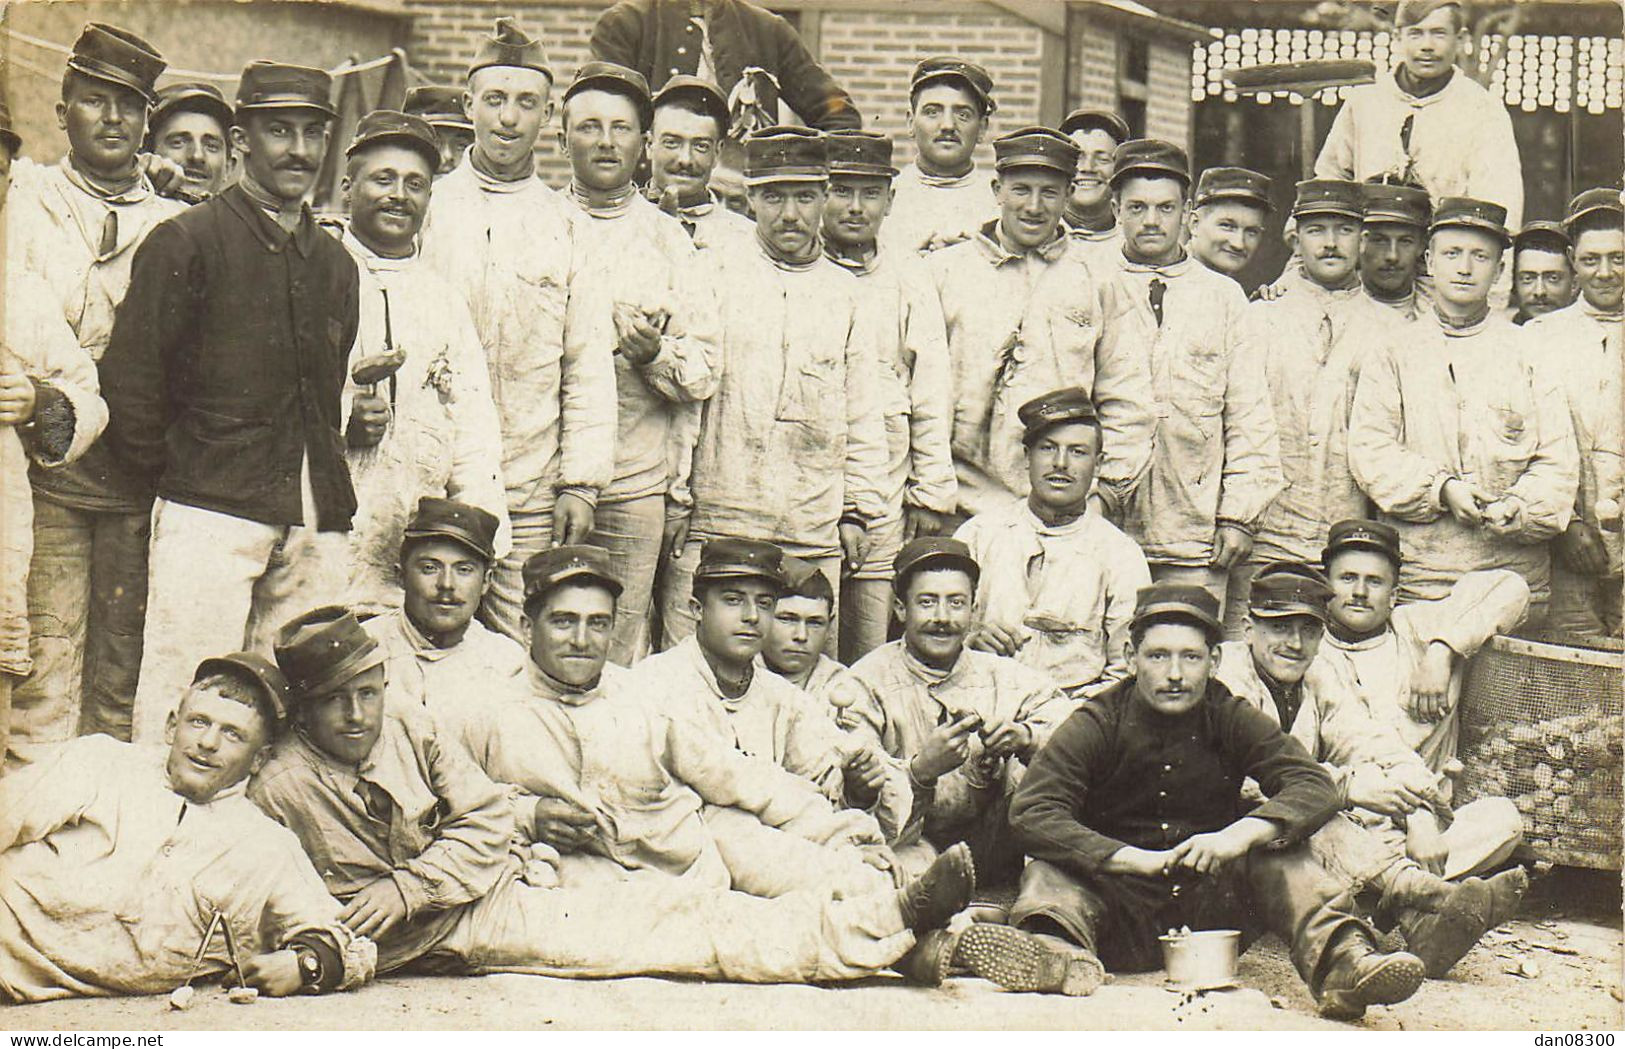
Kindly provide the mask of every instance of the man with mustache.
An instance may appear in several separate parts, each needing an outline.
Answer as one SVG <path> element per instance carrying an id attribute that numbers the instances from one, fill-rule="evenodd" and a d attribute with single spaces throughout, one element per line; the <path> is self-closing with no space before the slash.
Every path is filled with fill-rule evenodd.
<path id="1" fill-rule="evenodd" d="M 997 214 L 979 223 L 973 239 L 929 255 L 925 263 L 934 280 L 946 323 L 955 408 L 951 440 L 961 514 L 975 515 L 1027 494 L 1029 480 L 1018 408 L 1033 397 L 1066 385 L 1090 390 L 1105 437 L 1095 494 L 1114 517 L 1145 473 L 1151 454 L 1153 396 L 1139 346 L 1105 337 L 1113 310 L 1085 244 L 1068 236 L 1060 223 L 1077 163 L 1078 147 L 1067 137 L 1049 128 L 1029 127 L 1001 137 L 994 143 Z"/>
<path id="2" fill-rule="evenodd" d="M 573 233 L 576 209 L 536 175 L 534 150 L 541 131 L 551 121 L 553 77 L 540 42 L 530 37 L 512 17 L 502 17 L 478 47 L 469 67 L 463 104 L 476 132 L 465 162 L 438 181 L 422 237 L 424 260 L 465 297 L 484 350 L 501 432 L 500 474 L 506 487 L 512 544 L 496 567 L 481 616 L 491 626 L 523 644 L 521 571 L 527 557 L 555 545 L 584 542 L 593 529 L 595 502 L 614 471 L 616 407 L 614 333 L 609 324 L 608 289 L 592 287 Z"/>
<path id="3" fill-rule="evenodd" d="M 895 178 L 893 207 L 885 228 L 883 245 L 899 255 L 925 253 L 972 238 L 980 226 L 998 213 L 998 205 L 986 179 L 975 167 L 974 155 L 996 109 L 993 78 L 983 66 L 952 56 L 936 56 L 919 61 L 911 75 L 909 121 L 917 158 Z"/>
<path id="4" fill-rule="evenodd" d="M 1362 184 L 1362 223 L 1358 269 L 1365 294 L 1372 300 L 1395 311 L 1406 321 L 1415 320 L 1430 308 L 1425 291 L 1418 280 L 1431 214 L 1431 203 L 1426 191 L 1416 187 L 1367 182 Z"/>
<path id="5" fill-rule="evenodd" d="M 117 467 L 105 439 L 91 445 L 76 461 L 58 469 L 29 468 L 33 508 L 33 551 L 28 573 L 29 675 L 16 684 L 12 724 L 15 742 L 60 741 L 85 730 L 130 739 L 131 700 L 142 658 L 152 499 L 145 487 Z M 159 197 L 141 165 L 139 152 L 154 85 L 166 63 L 147 42 L 117 27 L 89 22 L 76 41 L 62 79 L 56 118 L 67 137 L 67 154 L 56 165 L 37 167 L 12 190 L 5 214 L 9 265 L 38 275 L 81 347 L 97 362 L 107 353 L 117 309 L 131 286 L 133 259 L 147 236 L 163 221 L 185 209 L 180 203 Z M 242 647 L 240 638 L 223 647 Z"/>
<path id="6" fill-rule="evenodd" d="M 490 580 L 501 519 L 482 508 L 447 499 L 424 496 L 405 527 L 398 554 L 404 599 L 399 607 L 365 620 L 366 630 L 387 652 L 386 667 L 393 691 L 434 713 L 493 701 L 493 695 L 521 677 L 525 662 L 524 650 L 511 639 L 484 626 L 474 618 Z"/>
<path id="7" fill-rule="evenodd" d="M 1222 635 L 1218 600 L 1203 587 L 1159 583 L 1141 591 L 1131 629 L 1132 677 L 1072 713 L 1037 757 L 1011 802 L 1011 825 L 1032 858 L 1025 869 L 1010 924 L 1068 941 L 1113 971 L 1146 971 L 1162 964 L 1157 937 L 1169 928 L 1240 928 L 1244 944 L 1263 931 L 1275 931 L 1289 946 L 1293 962 L 1325 1017 L 1355 1020 L 1372 1004 L 1391 1004 L 1411 997 L 1424 979 L 1424 962 L 1408 952 L 1380 953 L 1373 928 L 1354 912 L 1352 894 L 1317 862 L 1302 842 L 1338 809 L 1337 791 L 1327 774 L 1266 714 L 1233 695 L 1211 675 Z M 1241 802 L 1243 777 L 1257 782 L 1266 800 L 1249 811 Z"/>
<path id="8" fill-rule="evenodd" d="M 680 75 L 670 77 L 652 98 L 653 110 L 649 149 L 651 175 L 648 196 L 666 212 L 678 218 L 698 249 L 728 244 L 748 246 L 755 230 L 748 217 L 725 205 L 711 184 L 727 139 L 731 118 L 726 98 L 715 85 L 699 77 Z"/>
<path id="9" fill-rule="evenodd" d="M 1064 226 L 1072 237 L 1086 244 L 1098 247 L 1107 259 L 1121 247 L 1121 231 L 1112 203 L 1110 178 L 1115 148 L 1132 137 L 1129 127 L 1120 114 L 1109 109 L 1079 108 L 1068 114 L 1059 127 L 1060 132 L 1070 137 L 1079 149 L 1078 167 L 1063 219 Z"/>
<path id="10" fill-rule="evenodd" d="M 573 169 L 568 195 L 580 212 L 575 216 L 584 282 L 613 293 L 600 296 L 601 324 L 613 334 L 618 408 L 613 478 L 599 493 L 589 543 L 605 548 L 623 586 L 610 659 L 628 666 L 649 652 L 651 597 L 661 557 L 674 470 L 669 460 L 672 445 L 696 427 L 701 403 L 717 391 L 723 364 L 715 293 L 695 248 L 678 221 L 641 195 L 632 181 L 643 156 L 653 107 L 642 75 L 605 61 L 583 64 L 564 96 L 560 144 Z"/>
<path id="11" fill-rule="evenodd" d="M 435 132 L 438 151 L 436 178 L 449 173 L 461 162 L 474 141 L 474 128 L 462 105 L 462 90 L 458 87 L 427 85 L 413 88 L 407 92 L 403 104 L 403 111 L 426 121 Z"/>
<path id="12" fill-rule="evenodd" d="M 165 993 L 186 982 L 227 976 L 237 956 L 248 984 L 269 997 L 353 989 L 372 978 L 377 952 L 374 943 L 351 932 L 296 838 L 264 815 L 243 795 L 246 778 L 264 764 L 287 700 L 287 684 L 276 667 L 256 654 L 239 653 L 203 660 L 166 724 L 166 746 L 135 746 L 98 734 L 63 743 L 0 781 L 0 1001 L 33 1002 L 73 997 Z M 217 917 L 230 926 L 223 935 L 213 922 Z"/>
<path id="13" fill-rule="evenodd" d="M 1344 803 L 1343 810 L 1309 838 L 1309 849 L 1334 873 L 1380 893 L 1374 913 L 1398 926 L 1410 952 L 1422 958 L 1430 977 L 1440 978 L 1493 926 L 1513 915 L 1529 880 L 1521 867 L 1484 879 L 1466 876 L 1496 867 L 1510 856 L 1522 837 L 1522 817 L 1507 798 L 1482 798 L 1452 812 L 1440 780 L 1392 728 L 1373 717 L 1361 692 L 1317 661 L 1332 593 L 1322 573 L 1305 563 L 1286 561 L 1269 565 L 1255 577 L 1250 594 L 1244 640 L 1222 643 L 1216 676 L 1234 695 L 1254 705 L 1297 739 L 1330 775 Z M 1451 821 L 1442 831 L 1440 817 Z"/>
<path id="14" fill-rule="evenodd" d="M 1538 319 L 1528 327 L 1565 387 L 1579 454 L 1580 480 L 1572 518 L 1553 546 L 1552 628 L 1592 636 L 1618 636 L 1621 626 L 1622 526 L 1620 505 L 1625 502 L 1625 424 L 1621 385 L 1622 300 L 1625 296 L 1625 209 L 1615 188 L 1599 187 L 1579 193 L 1567 206 L 1564 226 L 1572 242 L 1570 257 L 1581 295 L 1579 301 Z"/>
<path id="15" fill-rule="evenodd" d="M 106 440 L 121 468 L 159 498 L 153 511 L 149 601 L 139 686 L 135 692 L 134 739 L 155 740 L 197 660 L 212 651 L 262 647 L 290 608 L 343 593 L 350 526 L 357 506 L 341 439 L 342 394 L 359 327 L 357 265 L 341 243 L 318 226 L 307 203 L 329 144 L 331 78 L 322 69 L 255 61 L 241 75 L 232 139 L 244 165 L 240 182 L 156 228 L 142 247 L 101 368 L 111 414 Z"/>
<path id="16" fill-rule="evenodd" d="M 716 394 L 702 404 L 697 431 L 682 436 L 675 490 L 692 492 L 692 515 L 686 528 L 674 535 L 662 608 L 666 648 L 694 632 L 693 576 L 705 540 L 731 536 L 768 542 L 816 564 L 839 592 L 843 575 L 864 565 L 870 525 L 885 514 L 886 439 L 877 394 L 878 320 L 865 308 L 854 278 L 824 256 L 819 232 L 828 196 L 829 158 L 825 136 L 804 128 L 783 127 L 760 130 L 747 139 L 745 175 L 756 220 L 756 241 L 750 250 L 710 251 L 707 264 L 721 309 L 722 378 Z"/>
<path id="17" fill-rule="evenodd" d="M 1512 318 L 1514 323 L 1521 326 L 1532 319 L 1564 308 L 1573 303 L 1578 289 L 1569 255 L 1571 246 L 1568 235 L 1561 224 L 1541 221 L 1528 223 L 1513 238 L 1513 266 L 1512 279 L 1516 311 Z"/>
<path id="18" fill-rule="evenodd" d="M 1486 201 L 1446 197 L 1434 208 L 1427 259 L 1434 281 L 1432 311 L 1415 325 L 1407 326 L 1402 343 L 1380 346 L 1361 370 L 1349 420 L 1349 459 L 1354 478 L 1404 539 L 1399 596 L 1404 602 L 1445 597 L 1463 574 L 1484 569 L 1511 569 L 1523 576 L 1532 593 L 1529 626 L 1545 618 L 1550 591 L 1549 541 L 1563 532 L 1572 516 L 1579 473 L 1579 458 L 1562 382 L 1530 333 L 1490 307 L 1490 293 L 1509 243 L 1503 207 Z"/>
<path id="19" fill-rule="evenodd" d="M 872 309 L 879 337 L 878 397 L 886 434 L 885 514 L 873 524 L 866 559 L 842 588 L 839 622 L 839 651 L 848 664 L 885 642 L 890 622 L 890 578 L 892 561 L 904 541 L 917 535 L 938 533 L 958 507 L 950 447 L 952 413 L 945 330 L 941 307 L 927 270 L 914 255 L 881 249 L 879 239 L 894 198 L 891 140 L 875 131 L 843 131 L 830 134 L 831 186 L 822 220 L 826 257 L 855 276 L 865 308 Z"/>
<path id="20" fill-rule="evenodd" d="M 1239 284 L 1190 258 L 1178 237 L 1188 218 L 1189 160 L 1179 146 L 1156 140 L 1133 140 L 1117 149 L 1112 180 L 1114 204 L 1124 232 L 1123 248 L 1108 267 L 1093 267 L 1113 308 L 1102 338 L 1103 353 L 1130 353 L 1155 390 L 1157 421 L 1149 471 L 1127 502 L 1123 530 L 1143 548 L 1154 581 L 1190 582 L 1206 587 L 1225 604 L 1229 573 L 1248 559 L 1257 523 L 1283 486 L 1278 439 L 1260 349 L 1244 335 L 1247 300 Z"/>
<path id="21" fill-rule="evenodd" d="M 894 573 L 895 613 L 902 623 L 903 637 L 873 651 L 850 670 L 866 694 L 848 713 L 859 725 L 855 731 L 878 740 L 887 754 L 904 764 L 913 792 L 912 818 L 897 842 L 898 857 L 906 869 L 917 870 L 957 842 L 969 843 L 983 884 L 999 884 L 1019 873 L 1021 854 L 1010 838 L 1006 817 L 1009 794 L 1029 762 L 1073 705 L 1046 676 L 1010 658 L 966 647 L 974 622 L 975 596 L 981 569 L 966 544 L 956 539 L 929 537 L 912 540 L 898 555 Z"/>
<path id="22" fill-rule="evenodd" d="M 1315 178 L 1363 181 L 1378 175 L 1423 187 L 1435 201 L 1445 197 L 1469 197 L 1494 202 L 1507 211 L 1509 224 L 1516 227 L 1522 219 L 1524 188 L 1518 147 L 1506 107 L 1455 64 L 1472 45 L 1463 4 L 1455 0 L 1402 0 L 1395 10 L 1393 47 L 1398 63 L 1392 71 L 1379 71 L 1375 84 L 1351 88 L 1315 161 Z"/>
<path id="23" fill-rule="evenodd" d="M 1529 603 L 1529 588 L 1517 573 L 1505 570 L 1465 572 L 1440 599 L 1416 601 L 1395 607 L 1395 595 L 1402 575 L 1401 532 L 1382 522 L 1349 519 L 1332 526 L 1322 561 L 1332 590 L 1326 641 L 1315 658 L 1344 687 L 1362 696 L 1375 719 L 1392 727 L 1434 773 L 1449 773 L 1455 756 L 1459 725 L 1457 711 L 1466 662 L 1494 635 L 1511 631 L 1522 621 Z"/>
<path id="24" fill-rule="evenodd" d="M 438 151 L 434 132 L 422 119 L 390 110 L 377 110 L 363 118 L 349 147 L 340 191 L 350 220 L 342 241 L 360 267 L 360 333 L 349 366 L 346 456 L 359 505 L 351 526 L 347 602 L 376 611 L 400 607 L 402 588 L 401 536 L 421 496 L 446 497 L 476 506 L 501 520 L 495 548 L 505 553 L 509 544 L 504 487 L 497 468 L 501 457 L 500 426 L 479 334 L 461 294 L 422 259 L 418 236 L 428 210 Z M 356 383 L 354 370 L 389 362 L 398 365 L 385 379 Z"/>
<path id="25" fill-rule="evenodd" d="M 1268 177 L 1244 168 L 1218 167 L 1204 170 L 1198 180 L 1189 222 L 1190 232 L 1188 247 L 1193 257 L 1215 272 L 1237 279 L 1256 253 L 1274 206 L 1270 198 L 1271 183 Z"/>
<path id="26" fill-rule="evenodd" d="M 1139 547 L 1104 517 L 1090 499 L 1102 434 L 1089 391 L 1074 387 L 1052 391 L 1020 406 L 1031 493 L 969 519 L 956 533 L 983 568 L 976 593 L 976 625 L 969 647 L 1013 658 L 1055 680 L 1072 699 L 1088 699 L 1128 676 L 1123 655 L 1136 592 L 1150 583 L 1149 569 Z"/>
<path id="27" fill-rule="evenodd" d="M 1307 561 L 1315 557 L 1332 522 L 1367 513 L 1367 501 L 1348 465 L 1347 420 L 1360 370 L 1375 348 L 1398 339 L 1399 320 L 1363 293 L 1357 269 L 1364 205 L 1360 183 L 1318 179 L 1299 182 L 1292 212 L 1298 247 L 1297 279 L 1291 294 L 1250 304 L 1244 314 L 1244 338 L 1263 355 L 1286 485 L 1255 526 L 1252 554 L 1233 571 L 1229 582 L 1236 599 L 1228 603 L 1226 631 L 1233 638 L 1240 635 L 1251 577 L 1263 563 L 1286 560 Z"/>
<path id="28" fill-rule="evenodd" d="M 148 150 L 180 166 L 183 179 L 177 195 L 191 202 L 198 202 L 219 193 L 236 173 L 228 132 L 233 122 L 232 110 L 218 88 L 211 84 L 191 82 L 169 84 L 158 91 L 149 122 L 147 145 Z"/>

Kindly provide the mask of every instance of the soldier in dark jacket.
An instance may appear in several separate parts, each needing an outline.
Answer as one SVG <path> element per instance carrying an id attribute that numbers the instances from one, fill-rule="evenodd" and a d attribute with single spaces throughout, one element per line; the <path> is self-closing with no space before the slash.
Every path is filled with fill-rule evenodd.
<path id="1" fill-rule="evenodd" d="M 1217 599 L 1197 585 L 1159 584 L 1141 590 L 1131 628 L 1131 668 L 1136 675 L 1074 712 L 1037 756 L 1010 804 L 1011 825 L 1030 857 L 1010 924 L 1065 939 L 1095 954 L 1110 969 L 1141 971 L 1161 966 L 1157 935 L 1168 929 L 1241 929 L 1245 941 L 1263 931 L 1274 931 L 1289 945 L 1295 965 L 1328 1018 L 1357 1019 L 1369 1004 L 1390 1004 L 1411 997 L 1424 978 L 1422 961 L 1408 953 L 1379 953 L 1371 926 L 1355 915 L 1351 893 L 1313 860 L 1302 841 L 1338 808 L 1334 784 L 1297 741 L 1210 676 L 1222 635 Z M 1248 812 L 1239 790 L 1245 777 L 1256 780 L 1268 800 Z"/>
<path id="2" fill-rule="evenodd" d="M 265 647 L 270 631 L 293 611 L 340 598 L 355 498 L 343 452 L 341 392 L 358 325 L 358 277 L 355 263 L 339 242 L 317 226 L 304 199 L 317 177 L 328 144 L 330 76 L 321 70 L 257 61 L 241 75 L 232 136 L 244 168 L 241 182 L 155 228 L 135 256 L 130 292 L 121 306 L 101 368 L 111 416 L 106 443 L 127 474 L 155 495 L 145 645 L 133 715 L 135 742 L 155 742 L 198 661 L 213 652 Z M 352 440 L 381 437 L 381 421 L 357 419 Z"/>
<path id="3" fill-rule="evenodd" d="M 591 50 L 595 57 L 640 71 L 655 92 L 672 76 L 686 73 L 716 83 L 737 109 L 745 93 L 734 94 L 747 71 L 758 70 L 768 76 L 752 76 L 747 84 L 768 125 L 779 124 L 777 105 L 780 98 L 811 126 L 825 131 L 862 128 L 862 119 L 851 97 L 818 62 L 786 19 L 745 0 L 622 0 L 599 17 L 591 36 Z"/>

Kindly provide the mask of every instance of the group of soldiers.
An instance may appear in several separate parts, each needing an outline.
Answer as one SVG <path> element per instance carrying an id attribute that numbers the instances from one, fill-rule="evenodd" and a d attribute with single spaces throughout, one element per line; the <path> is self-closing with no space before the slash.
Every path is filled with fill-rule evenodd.
<path id="1" fill-rule="evenodd" d="M 899 171 L 890 136 L 862 129 L 844 94 L 802 93 L 835 131 L 772 123 L 739 135 L 740 99 L 718 87 L 708 41 L 696 72 L 634 69 L 628 26 L 659 4 L 626 0 L 599 25 L 625 52 L 587 62 L 559 92 L 540 43 L 509 17 L 476 44 L 463 89 L 424 88 L 335 142 L 328 73 L 273 61 L 249 65 L 231 104 L 209 84 L 155 85 L 166 64 L 151 44 L 115 26 L 87 24 L 68 58 L 57 114 L 69 147 L 60 164 L 30 164 L 5 117 L 6 309 L 0 391 L 5 520 L 1 596 L 0 994 L 14 1001 L 160 991 L 224 973 L 268 995 L 342 990 L 394 971 L 684 975 L 754 982 L 839 982 L 890 968 L 926 986 L 966 971 L 1015 990 L 1087 995 L 1112 971 L 1159 967 L 1158 934 L 1184 926 L 1278 933 L 1324 1015 L 1352 1019 L 1445 973 L 1521 899 L 1520 815 L 1505 798 L 1451 799 L 1463 663 L 1493 635 L 1522 627 L 1616 634 L 1620 627 L 1621 319 L 1625 208 L 1615 187 L 1580 192 L 1561 221 L 1515 229 L 1522 176 L 1471 158 L 1507 114 L 1452 64 L 1465 35 L 1457 3 L 1405 0 L 1397 14 L 1398 69 L 1351 96 L 1287 220 L 1293 260 L 1251 303 L 1236 279 L 1275 222 L 1269 179 L 1240 167 L 1192 171 L 1186 152 L 1096 108 L 994 138 L 991 174 L 974 161 L 997 107 L 991 74 L 953 55 L 918 62 L 907 99 L 916 159 Z M 307 203 L 327 151 L 344 146 L 343 221 L 316 217 Z M 550 189 L 534 166 L 557 96 L 569 187 Z"/>

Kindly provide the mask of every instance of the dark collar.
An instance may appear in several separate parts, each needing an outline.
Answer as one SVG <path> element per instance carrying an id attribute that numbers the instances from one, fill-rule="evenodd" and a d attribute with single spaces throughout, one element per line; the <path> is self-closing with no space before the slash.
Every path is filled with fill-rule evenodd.
<path id="1" fill-rule="evenodd" d="M 309 257 L 318 236 L 322 236 L 307 205 L 302 207 L 300 224 L 291 235 L 284 229 L 255 202 L 238 183 L 221 192 L 218 199 L 236 213 L 269 253 L 278 253 L 290 242 L 302 257 Z"/>

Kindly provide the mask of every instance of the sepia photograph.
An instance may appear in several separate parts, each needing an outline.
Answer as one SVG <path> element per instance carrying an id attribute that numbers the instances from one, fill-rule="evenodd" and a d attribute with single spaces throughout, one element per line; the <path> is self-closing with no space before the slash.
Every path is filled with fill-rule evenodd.
<path id="1" fill-rule="evenodd" d="M 1500 1032 L 1506 1044 L 1606 1047 L 1625 1025 L 1625 635 L 1625 8 L 1619 0 L 0 0 L 0 1027 L 12 1045 L 154 1049 L 211 1033 L 358 1032 L 380 1047 L 469 1031 L 1076 1032 Z"/>

